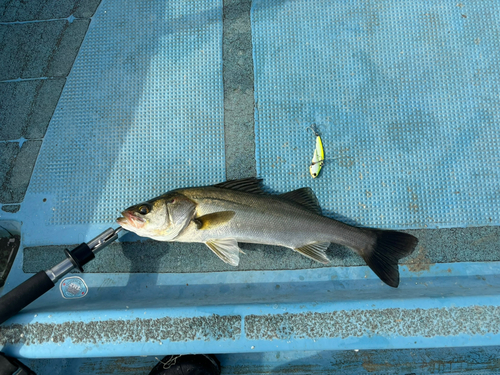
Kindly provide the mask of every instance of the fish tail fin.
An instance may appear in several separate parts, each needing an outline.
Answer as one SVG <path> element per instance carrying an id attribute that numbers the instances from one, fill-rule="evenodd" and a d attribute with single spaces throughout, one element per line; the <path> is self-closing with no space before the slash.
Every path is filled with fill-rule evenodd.
<path id="1" fill-rule="evenodd" d="M 376 235 L 376 239 L 371 245 L 359 252 L 367 264 L 372 270 L 383 282 L 392 287 L 397 288 L 399 284 L 399 277 L 398 260 L 411 254 L 415 249 L 418 242 L 417 238 L 409 234 L 390 230 L 370 230 Z"/>

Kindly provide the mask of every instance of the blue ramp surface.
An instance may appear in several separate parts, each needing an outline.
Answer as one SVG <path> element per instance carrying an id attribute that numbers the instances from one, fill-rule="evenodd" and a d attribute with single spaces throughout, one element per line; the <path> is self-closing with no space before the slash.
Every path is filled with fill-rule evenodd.
<path id="1" fill-rule="evenodd" d="M 500 103 L 499 88 L 500 64 L 498 3 L 494 1 L 467 2 L 418 0 L 414 1 L 273 1 L 255 0 L 252 11 L 255 76 L 257 155 L 257 170 L 270 188 L 280 192 L 308 185 L 314 188 L 325 214 L 342 219 L 346 217 L 362 225 L 397 228 L 423 228 L 496 225 L 500 223 L 499 165 L 500 155 Z M 308 171 L 315 145 L 313 134 L 305 129 L 315 123 L 324 142 L 326 162 L 319 178 L 312 180 Z"/>
<path id="2" fill-rule="evenodd" d="M 221 45 L 222 35 L 222 14 L 221 1 L 120 1 L 102 1 L 93 20 L 68 79 L 44 140 L 23 207 L 25 244 L 72 243 L 113 224 L 118 212 L 128 206 L 161 194 L 169 189 L 187 186 L 210 184 L 223 181 L 225 176 Z"/>

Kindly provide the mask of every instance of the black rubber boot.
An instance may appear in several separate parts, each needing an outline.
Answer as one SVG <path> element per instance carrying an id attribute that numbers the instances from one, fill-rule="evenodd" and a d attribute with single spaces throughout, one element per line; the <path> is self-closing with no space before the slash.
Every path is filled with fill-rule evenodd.
<path id="1" fill-rule="evenodd" d="M 214 355 L 170 355 L 163 358 L 152 370 L 148 375 L 220 375 L 221 371 L 219 362 Z"/>

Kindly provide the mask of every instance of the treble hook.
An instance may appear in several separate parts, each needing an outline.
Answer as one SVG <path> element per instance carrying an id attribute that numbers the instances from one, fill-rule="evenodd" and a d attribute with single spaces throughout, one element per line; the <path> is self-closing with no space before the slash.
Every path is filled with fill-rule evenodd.
<path id="1" fill-rule="evenodd" d="M 311 130 L 316 137 L 320 136 L 318 131 L 317 130 L 317 126 L 315 124 L 311 124 L 307 129 L 307 130 Z"/>

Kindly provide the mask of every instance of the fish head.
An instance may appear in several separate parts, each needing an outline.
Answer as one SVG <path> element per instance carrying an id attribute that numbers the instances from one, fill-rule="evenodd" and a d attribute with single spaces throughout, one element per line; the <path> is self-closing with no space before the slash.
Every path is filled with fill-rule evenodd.
<path id="1" fill-rule="evenodd" d="M 196 208 L 196 204 L 182 194 L 171 192 L 157 198 L 130 207 L 122 212 L 122 217 L 117 219 L 117 223 L 125 229 L 133 232 L 141 236 L 166 241 L 173 240 L 189 223 L 193 219 Z"/>

